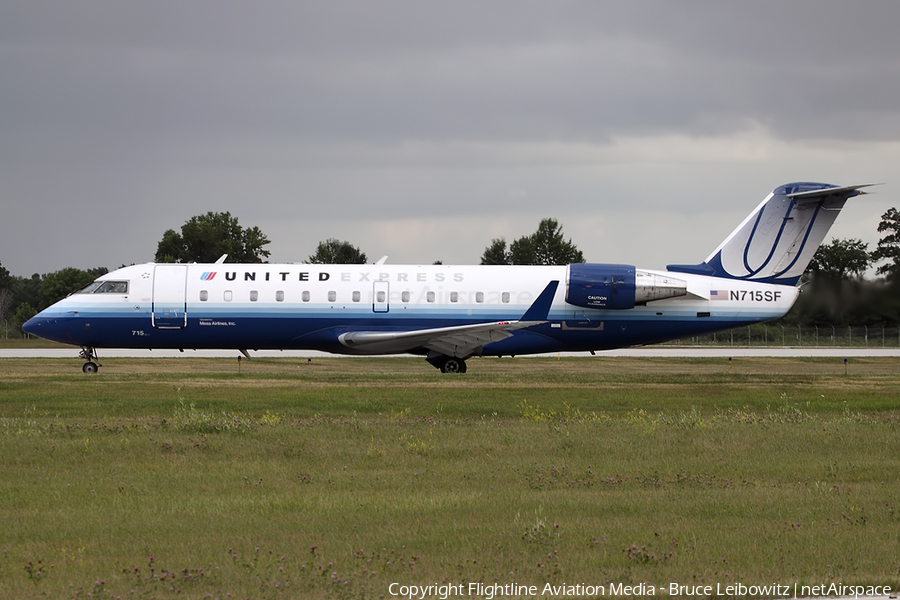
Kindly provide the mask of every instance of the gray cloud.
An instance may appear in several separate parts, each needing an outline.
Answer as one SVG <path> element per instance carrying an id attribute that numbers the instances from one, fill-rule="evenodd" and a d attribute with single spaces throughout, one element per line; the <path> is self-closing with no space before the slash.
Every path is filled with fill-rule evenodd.
<path id="1" fill-rule="evenodd" d="M 648 260 L 658 267 L 671 257 L 670 250 L 648 243 L 629 250 L 625 229 L 633 224 L 659 232 L 684 216 L 703 215 L 706 232 L 682 243 L 680 261 L 700 260 L 770 189 L 788 180 L 816 178 L 841 183 L 890 178 L 900 136 L 900 53 L 892 29 L 900 11 L 894 2 L 757 2 L 746 4 L 711 2 L 494 2 L 490 3 L 340 2 L 47 2 L 20 2 L 0 6 L 0 203 L 0 261 L 14 273 L 149 260 L 162 233 L 207 210 L 229 210 L 247 225 L 268 223 L 276 260 L 303 260 L 325 236 L 350 239 L 373 256 L 389 248 L 394 260 L 475 262 L 491 237 L 524 235 L 544 216 L 557 216 L 591 260 Z M 894 197 L 888 188 L 862 210 L 871 221 Z M 609 214 L 617 226 L 600 233 L 585 226 Z M 872 239 L 875 223 L 849 235 Z M 397 243 L 399 231 L 406 231 L 411 244 Z"/>

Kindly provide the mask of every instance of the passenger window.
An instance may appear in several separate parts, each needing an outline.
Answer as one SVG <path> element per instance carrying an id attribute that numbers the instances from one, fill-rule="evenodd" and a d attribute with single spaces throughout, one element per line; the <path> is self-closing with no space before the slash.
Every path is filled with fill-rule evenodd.
<path id="1" fill-rule="evenodd" d="M 510 301 L 510 293 L 508 292 L 503 292 L 501 296 L 501 299 L 502 303 L 509 303 Z"/>
<path id="2" fill-rule="evenodd" d="M 278 302 L 283 302 L 285 296 L 284 291 L 276 291 L 275 298 L 277 303 Z"/>
<path id="3" fill-rule="evenodd" d="M 376 294 L 376 302 L 383 303 L 386 301 L 386 296 L 384 291 L 378 291 Z"/>
<path id="4" fill-rule="evenodd" d="M 435 293 L 432 291 L 428 291 L 426 295 L 426 301 L 430 303 L 436 302 L 435 301 Z"/>
<path id="5" fill-rule="evenodd" d="M 361 295 L 359 291 L 353 291 L 352 296 L 352 301 L 355 302 L 360 302 Z"/>
<path id="6" fill-rule="evenodd" d="M 477 303 L 483 303 L 484 301 L 484 293 L 479 291 L 480 292 L 476 292 L 476 298 L 475 298 Z"/>
<path id="7" fill-rule="evenodd" d="M 208 301 L 208 291 L 206 290 L 201 290 L 199 294 L 199 298 L 201 302 L 205 302 Z"/>
<path id="8" fill-rule="evenodd" d="M 401 301 L 404 303 L 408 303 L 410 300 L 410 292 L 408 291 L 403 291 L 401 294 Z"/>
<path id="9" fill-rule="evenodd" d="M 310 300 L 310 293 L 307 289 L 307 291 L 303 291 L 301 295 L 301 300 L 304 302 L 309 302 Z"/>
<path id="10" fill-rule="evenodd" d="M 233 298 L 233 293 L 231 290 L 228 290 L 224 291 L 224 301 L 227 302 L 231 302 Z"/>
<path id="11" fill-rule="evenodd" d="M 450 297 L 450 302 L 454 303 L 458 302 L 458 297 L 459 299 L 458 292 L 453 291 L 455 292 L 451 292 Z"/>
<path id="12" fill-rule="evenodd" d="M 328 292 L 328 301 L 331 302 L 335 302 L 336 300 L 336 291 L 332 291 L 334 290 Z"/>
<path id="13" fill-rule="evenodd" d="M 258 291 L 254 290 L 253 290 L 251 291 L 250 292 L 250 302 L 254 302 L 258 301 Z"/>

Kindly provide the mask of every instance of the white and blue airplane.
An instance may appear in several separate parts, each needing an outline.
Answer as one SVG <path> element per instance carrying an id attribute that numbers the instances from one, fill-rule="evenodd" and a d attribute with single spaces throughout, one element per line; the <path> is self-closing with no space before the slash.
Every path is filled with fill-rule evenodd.
<path id="1" fill-rule="evenodd" d="M 848 198 L 859 195 L 864 185 L 841 187 L 818 183 L 791 183 L 777 188 L 699 265 L 669 265 L 665 271 L 641 269 L 625 264 L 576 263 L 565 266 L 499 266 L 385 265 L 257 264 L 228 264 L 223 257 L 214 264 L 138 264 L 113 271 L 39 313 L 22 327 L 26 332 L 54 341 L 82 347 L 83 372 L 97 372 L 97 348 L 199 349 L 236 349 L 248 356 L 248 349 L 294 349 L 358 355 L 417 353 L 444 373 L 466 372 L 466 359 L 475 356 L 507 356 L 564 351 L 594 351 L 649 344 L 776 319 L 787 313 L 799 295 L 798 281 Z"/>

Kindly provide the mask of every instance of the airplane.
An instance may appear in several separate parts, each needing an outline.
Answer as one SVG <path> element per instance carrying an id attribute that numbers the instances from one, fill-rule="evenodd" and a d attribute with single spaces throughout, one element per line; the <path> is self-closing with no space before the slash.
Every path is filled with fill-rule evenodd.
<path id="1" fill-rule="evenodd" d="M 803 182 L 779 186 L 699 265 L 669 265 L 664 272 L 622 264 L 576 263 L 560 266 L 391 265 L 383 263 L 359 265 L 225 263 L 225 255 L 213 264 L 138 264 L 113 271 L 39 313 L 23 325 L 24 331 L 49 340 L 82 347 L 83 371 L 90 374 L 98 371 L 97 348 L 186 349 L 236 349 L 249 357 L 249 349 L 315 350 L 348 355 L 418 354 L 445 373 L 464 373 L 472 356 L 511 356 L 564 351 L 592 352 L 655 343 L 777 319 L 788 312 L 799 295 L 799 279 L 848 198 L 858 196 L 870 184 L 847 186 Z"/>

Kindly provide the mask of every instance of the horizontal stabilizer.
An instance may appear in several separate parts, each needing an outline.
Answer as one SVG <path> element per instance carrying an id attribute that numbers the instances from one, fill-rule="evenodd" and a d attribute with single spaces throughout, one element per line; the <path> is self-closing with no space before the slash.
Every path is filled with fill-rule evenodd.
<path id="1" fill-rule="evenodd" d="M 861 185 L 838 187 L 831 187 L 819 189 L 802 190 L 790 193 L 786 193 L 786 196 L 800 202 L 812 202 L 830 196 L 842 195 L 846 198 L 868 193 L 859 190 L 865 187 L 869 187 L 881 184 L 859 184 Z M 852 191 L 858 191 L 854 195 Z"/>

